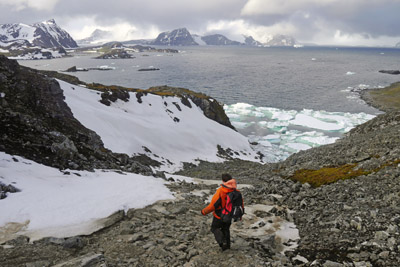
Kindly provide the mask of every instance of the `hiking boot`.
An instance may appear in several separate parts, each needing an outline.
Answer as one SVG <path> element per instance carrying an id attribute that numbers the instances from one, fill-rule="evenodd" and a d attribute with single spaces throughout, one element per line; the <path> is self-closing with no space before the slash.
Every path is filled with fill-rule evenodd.
<path id="1" fill-rule="evenodd" d="M 223 252 L 224 251 L 228 249 L 230 249 L 230 246 L 227 244 L 222 244 L 221 248 Z"/>

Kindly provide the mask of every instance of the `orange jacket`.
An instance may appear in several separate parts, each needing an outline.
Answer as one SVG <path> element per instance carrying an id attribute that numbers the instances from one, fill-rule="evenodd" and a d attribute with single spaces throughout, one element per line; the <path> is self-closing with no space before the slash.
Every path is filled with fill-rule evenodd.
<path id="1" fill-rule="evenodd" d="M 221 219 L 220 217 L 222 210 L 223 207 L 225 207 L 226 201 L 226 194 L 233 191 L 237 189 L 237 184 L 235 179 L 232 179 L 222 184 L 220 188 L 218 188 L 211 201 L 209 205 L 200 212 L 204 215 L 205 215 L 211 212 L 213 212 L 214 217 L 218 218 L 216 219 Z"/>

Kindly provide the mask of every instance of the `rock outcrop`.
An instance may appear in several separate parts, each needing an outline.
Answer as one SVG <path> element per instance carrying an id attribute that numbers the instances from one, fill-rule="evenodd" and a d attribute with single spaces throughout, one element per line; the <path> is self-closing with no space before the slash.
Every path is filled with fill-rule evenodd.
<path id="1" fill-rule="evenodd" d="M 194 104 L 195 104 L 203 110 L 205 116 L 219 123 L 232 129 L 236 129 L 232 125 L 224 110 L 222 105 L 214 99 L 201 93 L 197 93 L 184 88 L 180 88 L 165 86 L 159 86 L 157 87 L 152 87 L 144 91 L 145 92 L 153 93 L 163 95 L 172 95 L 180 97 L 182 104 L 190 107 L 190 103 L 187 99 L 191 99 Z"/>
<path id="2" fill-rule="evenodd" d="M 395 75 L 399 75 L 400 74 L 400 70 L 381 70 L 378 72 L 383 73 Z"/>

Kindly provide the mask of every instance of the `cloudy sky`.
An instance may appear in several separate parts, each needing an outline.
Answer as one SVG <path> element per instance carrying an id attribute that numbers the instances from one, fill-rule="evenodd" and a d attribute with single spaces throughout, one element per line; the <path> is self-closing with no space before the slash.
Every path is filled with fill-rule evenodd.
<path id="1" fill-rule="evenodd" d="M 252 36 L 257 40 L 264 41 L 272 34 L 284 34 L 294 36 L 298 42 L 306 43 L 346 45 L 393 46 L 400 41 L 400 0 L 115 0 L 109 1 L 97 0 L 0 0 L 0 24 L 22 22 L 28 24 L 54 18 L 59 25 L 66 30 L 76 39 L 81 39 L 89 36 L 96 28 L 113 32 L 115 38 L 119 40 L 154 38 L 161 32 L 183 27 L 188 28 L 191 33 L 203 34 L 210 33 L 221 33 L 234 40 L 240 40 L 243 34 Z"/>

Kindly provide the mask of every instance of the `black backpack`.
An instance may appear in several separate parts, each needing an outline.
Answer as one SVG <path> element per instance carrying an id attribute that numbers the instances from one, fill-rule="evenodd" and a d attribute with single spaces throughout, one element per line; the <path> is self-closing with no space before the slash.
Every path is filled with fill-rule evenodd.
<path id="1" fill-rule="evenodd" d="M 241 220 L 242 217 L 244 213 L 243 202 L 242 194 L 239 191 L 235 190 L 226 194 L 226 204 L 224 208 L 222 210 L 221 218 L 223 222 L 227 223 L 231 223 L 232 219 L 233 219 L 235 223 L 236 221 Z"/>

